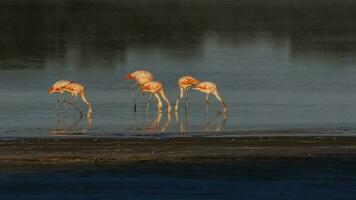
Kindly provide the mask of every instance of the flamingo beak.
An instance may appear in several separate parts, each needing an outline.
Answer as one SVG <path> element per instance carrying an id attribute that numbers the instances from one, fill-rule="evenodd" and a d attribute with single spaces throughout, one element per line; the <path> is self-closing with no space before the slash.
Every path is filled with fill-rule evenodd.
<path id="1" fill-rule="evenodd" d="M 129 75 L 126 75 L 124 79 L 127 80 L 133 79 L 131 74 L 127 74 Z"/>
<path id="2" fill-rule="evenodd" d="M 194 82 L 191 87 L 193 89 L 197 90 L 198 88 L 198 86 L 201 81 L 196 79 L 195 81 L 194 79 Z"/>
<path id="3" fill-rule="evenodd" d="M 51 86 L 48 90 L 48 94 L 51 94 L 55 92 L 54 88 L 52 87 Z"/>

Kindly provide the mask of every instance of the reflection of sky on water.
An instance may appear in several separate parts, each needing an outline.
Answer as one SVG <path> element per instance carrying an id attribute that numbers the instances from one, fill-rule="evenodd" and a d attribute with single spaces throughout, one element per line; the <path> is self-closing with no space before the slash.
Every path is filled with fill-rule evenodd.
<path id="1" fill-rule="evenodd" d="M 178 92 L 176 81 L 180 76 L 190 73 L 203 80 L 210 80 L 217 83 L 221 94 L 226 100 L 230 109 L 228 122 L 224 126 L 225 131 L 256 128 L 263 129 L 286 127 L 353 127 L 356 116 L 356 96 L 353 91 L 356 86 L 355 50 L 356 28 L 354 4 L 326 6 L 321 4 L 317 9 L 313 6 L 297 6 L 283 5 L 271 6 L 247 5 L 238 1 L 227 1 L 223 4 L 213 0 L 203 5 L 197 2 L 177 1 L 166 2 L 148 1 L 144 3 L 135 3 L 124 1 L 100 3 L 76 3 L 62 2 L 48 3 L 1 2 L 0 11 L 0 21 L 3 25 L 0 29 L 0 111 L 1 135 L 30 135 L 36 132 L 49 133 L 45 131 L 57 127 L 52 108 L 56 98 L 45 93 L 49 86 L 55 81 L 62 78 L 72 79 L 87 85 L 87 94 L 94 107 L 94 125 L 90 133 L 114 133 L 132 130 L 131 124 L 130 97 L 128 89 L 129 84 L 122 79 L 125 74 L 142 67 L 150 69 L 158 80 L 164 83 L 167 95 L 173 104 Z M 190 131 L 206 131 L 204 96 L 196 92 L 191 92 L 189 117 Z M 167 130 L 180 132 L 173 115 Z M 164 112 L 160 122 L 160 129 L 168 118 Z M 154 105 L 149 112 L 151 119 L 155 119 Z M 212 119 L 216 113 L 211 112 L 209 115 Z M 214 106 L 219 107 L 218 103 L 214 102 Z M 162 9 L 151 9 L 158 6 Z"/>

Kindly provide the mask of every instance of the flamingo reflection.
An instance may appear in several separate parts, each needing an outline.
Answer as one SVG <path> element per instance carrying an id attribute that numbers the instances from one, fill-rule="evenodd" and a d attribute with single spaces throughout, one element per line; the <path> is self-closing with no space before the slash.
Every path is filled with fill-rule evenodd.
<path id="1" fill-rule="evenodd" d="M 164 124 L 162 126 L 161 123 L 163 115 L 162 112 L 157 112 L 157 113 L 154 119 L 152 120 L 149 119 L 149 115 L 146 113 L 142 113 L 142 120 L 141 125 L 138 125 L 136 122 L 137 119 L 135 113 L 133 113 L 132 126 L 131 130 L 142 132 L 148 132 L 152 133 L 157 132 L 164 133 L 162 132 L 167 132 L 168 127 L 169 127 L 172 116 L 172 114 L 171 113 L 167 113 L 167 118 Z"/>
<path id="2" fill-rule="evenodd" d="M 219 132 L 224 130 L 228 118 L 226 113 L 217 113 L 214 117 L 210 118 L 209 119 L 209 115 L 206 115 L 206 119 L 204 124 L 203 127 L 199 126 L 195 128 L 192 128 L 188 125 L 190 124 L 187 113 L 186 115 L 185 113 L 181 119 L 180 116 L 178 112 L 175 113 L 176 122 L 179 132 L 183 134 L 186 134 L 190 132 L 199 132 L 203 131 L 210 132 Z M 222 120 L 217 126 L 214 122 L 220 118 L 222 118 Z"/>
<path id="3" fill-rule="evenodd" d="M 83 116 L 81 115 L 77 118 L 70 120 L 71 119 L 66 119 L 64 115 L 62 115 L 56 114 L 57 122 L 56 128 L 48 130 L 49 135 L 58 136 L 69 136 L 82 135 L 87 134 L 92 127 L 93 125 L 93 119 L 91 118 L 86 118 L 87 123 L 87 127 L 79 127 L 81 123 L 83 120 Z"/>

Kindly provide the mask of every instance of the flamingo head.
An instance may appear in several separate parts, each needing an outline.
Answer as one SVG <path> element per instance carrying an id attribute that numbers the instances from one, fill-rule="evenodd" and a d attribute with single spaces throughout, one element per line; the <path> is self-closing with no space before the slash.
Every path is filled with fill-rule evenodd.
<path id="1" fill-rule="evenodd" d="M 201 81 L 197 79 L 194 78 L 191 80 L 192 84 L 191 82 L 192 86 L 192 87 L 196 87 L 200 82 L 201 84 Z"/>
<path id="2" fill-rule="evenodd" d="M 125 76 L 125 80 L 134 80 L 135 78 L 135 76 L 131 73 L 130 73 Z"/>
<path id="3" fill-rule="evenodd" d="M 59 89 L 54 87 L 50 87 L 48 90 L 48 94 L 51 94 L 59 92 Z"/>

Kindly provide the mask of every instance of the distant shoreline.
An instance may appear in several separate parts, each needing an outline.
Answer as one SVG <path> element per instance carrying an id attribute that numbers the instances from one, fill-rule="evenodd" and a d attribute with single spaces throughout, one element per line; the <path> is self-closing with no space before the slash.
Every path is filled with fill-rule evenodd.
<path id="1" fill-rule="evenodd" d="M 318 136 L 302 137 L 288 137 L 245 137 L 241 138 L 219 137 L 200 137 L 178 138 L 151 139 L 147 138 L 30 138 L 23 138 L 0 141 L 0 169 L 56 168 L 59 167 L 112 167 L 130 164 L 195 164 L 226 163 L 251 159 L 305 159 L 339 157 L 346 158 L 356 158 L 356 137 L 322 137 Z"/>

